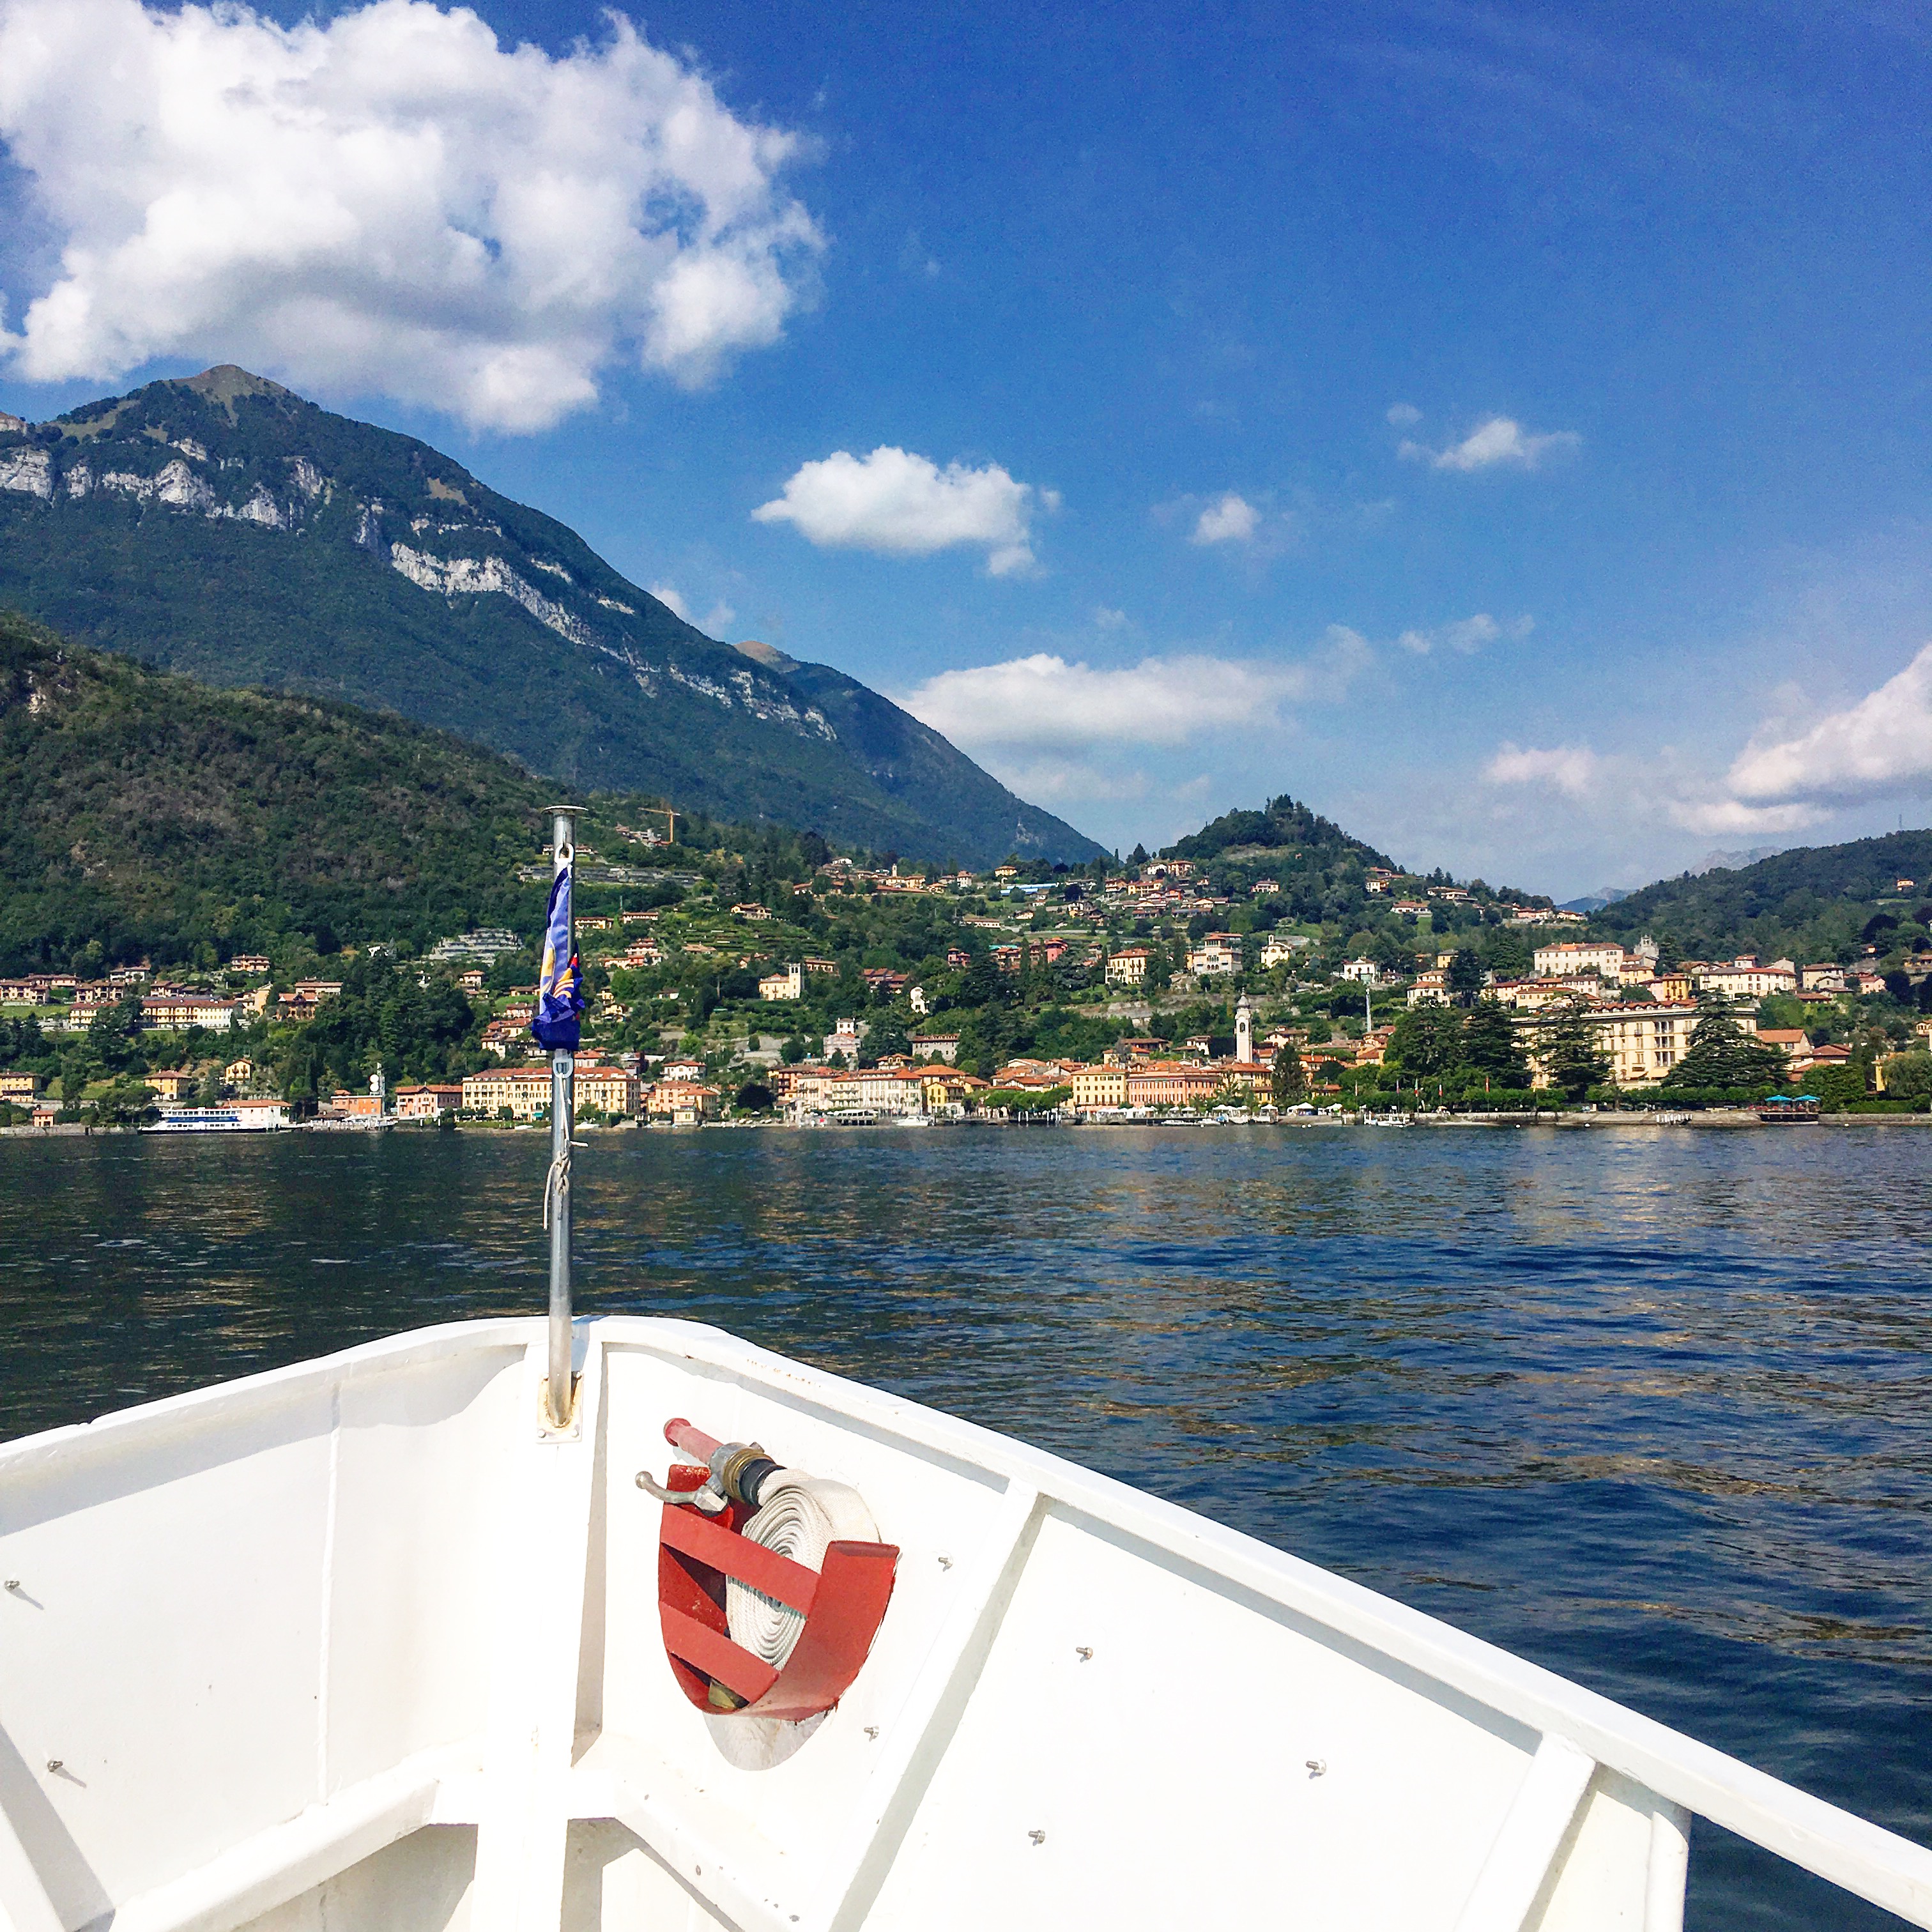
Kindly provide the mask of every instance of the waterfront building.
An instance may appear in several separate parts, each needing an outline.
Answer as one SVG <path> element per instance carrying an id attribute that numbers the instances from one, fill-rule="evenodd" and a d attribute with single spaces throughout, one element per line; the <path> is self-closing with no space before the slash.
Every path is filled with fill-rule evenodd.
<path id="1" fill-rule="evenodd" d="M 40 1092 L 41 1076 L 23 1070 L 0 1072 L 0 1102 L 20 1106 L 31 1106 Z"/>
<path id="2" fill-rule="evenodd" d="M 456 1111 L 464 1105 L 464 1089 L 460 1084 L 424 1084 L 399 1087 L 394 1097 L 394 1114 L 398 1120 L 433 1119 Z"/>
<path id="3" fill-rule="evenodd" d="M 143 1076 L 144 1082 L 160 1100 L 171 1101 L 185 1099 L 196 1090 L 200 1083 L 200 1076 L 189 1069 L 155 1070 Z"/>
<path id="4" fill-rule="evenodd" d="M 646 1116 L 651 1122 L 674 1126 L 700 1126 L 717 1116 L 722 1107 L 722 1092 L 718 1088 L 695 1082 L 660 1080 L 652 1087 L 645 1102 Z"/>
<path id="5" fill-rule="evenodd" d="M 522 1065 L 491 1069 L 466 1076 L 462 1082 L 462 1106 L 464 1111 L 494 1115 L 507 1108 L 514 1120 L 530 1120 L 547 1117 L 550 1091 L 550 1069 L 546 1065 Z"/>
<path id="6" fill-rule="evenodd" d="M 1256 1059 L 1253 1042 L 1253 1008 L 1246 993 L 1244 991 L 1238 1002 L 1234 1015 L 1235 1040 L 1234 1058 L 1238 1063 L 1252 1064 Z"/>
<path id="7" fill-rule="evenodd" d="M 1220 1069 L 1195 1063 L 1167 1060 L 1145 1062 L 1126 1069 L 1125 1101 L 1130 1106 L 1194 1106 L 1212 1099 L 1223 1084 L 1224 1076 Z"/>
<path id="8" fill-rule="evenodd" d="M 922 1086 L 925 1112 L 929 1114 L 957 1114 L 962 1112 L 970 1095 L 987 1090 L 989 1084 L 982 1078 L 956 1069 L 928 1066 L 922 1070 Z"/>
<path id="9" fill-rule="evenodd" d="M 1803 1048 L 1792 1058 L 1792 1072 L 1804 1072 L 1845 1066 L 1853 1058 L 1853 1049 L 1847 1045 L 1829 1043 Z"/>
<path id="10" fill-rule="evenodd" d="M 892 1114 L 914 1114 L 923 1112 L 926 1075 L 922 1069 L 879 1067 L 832 1076 L 825 1082 L 822 1104 L 828 1112 L 855 1108 Z"/>
<path id="11" fill-rule="evenodd" d="M 619 1066 L 592 1065 L 586 1068 L 580 1058 L 575 1081 L 575 1104 L 579 1108 L 620 1118 L 634 1117 L 640 1105 L 640 1084 L 636 1076 Z"/>
<path id="12" fill-rule="evenodd" d="M 1700 1012 L 1694 1005 L 1603 1005 L 1582 1015 L 1594 1033 L 1599 1049 L 1611 1060 L 1611 1079 L 1620 1087 L 1655 1084 L 1685 1056 Z M 1568 1011 L 1545 1006 L 1514 1016 L 1518 1037 L 1532 1064 L 1532 1085 L 1541 1090 L 1553 1084 L 1541 1063 L 1548 1031 L 1570 1017 Z"/>
<path id="13" fill-rule="evenodd" d="M 1070 1076 L 1073 1108 L 1082 1112 L 1124 1108 L 1126 1105 L 1127 1070 L 1124 1066 L 1104 1065 L 1076 1067 Z"/>
<path id="14" fill-rule="evenodd" d="M 941 1034 L 918 1034 L 913 1036 L 911 1043 L 916 1055 L 927 1061 L 938 1060 L 950 1065 L 956 1062 L 960 1042 L 960 1034 L 954 1032 Z"/>
<path id="15" fill-rule="evenodd" d="M 1104 974 L 1108 984 L 1137 986 L 1144 982 L 1152 954 L 1150 948 L 1130 946 L 1111 954 L 1107 961 Z"/>

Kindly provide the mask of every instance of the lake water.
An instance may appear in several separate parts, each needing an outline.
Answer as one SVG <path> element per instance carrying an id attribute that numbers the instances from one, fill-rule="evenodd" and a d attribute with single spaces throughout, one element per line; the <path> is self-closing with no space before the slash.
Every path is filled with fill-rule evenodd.
<path id="1" fill-rule="evenodd" d="M 1802 1127 L 1772 1132 L 1266 1130 L 743 1132 L 595 1136 L 576 1168 L 580 1306 L 690 1316 L 1028 1440 L 1205 1513 L 1486 1637 L 1914 1838 L 1932 1838 L 1932 1301 L 1928 1301 L 1932 1132 Z M 542 1136 L 478 1132 L 0 1142 L 0 1434 L 16 1435 L 435 1321 L 543 1307 Z M 1691 1924 L 1702 1929 L 1895 1924 L 1700 1823 L 1693 1839 Z"/>

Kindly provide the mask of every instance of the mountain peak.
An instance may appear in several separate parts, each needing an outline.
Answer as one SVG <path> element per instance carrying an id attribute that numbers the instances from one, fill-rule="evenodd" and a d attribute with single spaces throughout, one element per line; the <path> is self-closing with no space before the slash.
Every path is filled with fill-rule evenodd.
<path id="1" fill-rule="evenodd" d="M 231 408 L 233 402 L 238 397 L 256 396 L 299 400 L 292 392 L 274 382 L 230 363 L 215 365 L 190 378 L 178 379 L 175 386 L 192 392 L 208 400 Z"/>
<path id="2" fill-rule="evenodd" d="M 0 436 L 0 600 L 61 626 L 77 641 L 132 651 L 219 684 L 302 689 L 416 718 L 494 746 L 558 785 L 652 792 L 729 819 L 814 824 L 826 837 L 918 858 L 988 861 L 1009 851 L 1084 861 L 1100 849 L 1064 823 L 1017 799 L 935 733 L 854 680 L 753 640 L 734 647 L 704 637 L 554 519 L 496 494 L 450 458 L 414 438 L 334 414 L 232 363 L 78 407 L 44 432 Z"/>
<path id="3" fill-rule="evenodd" d="M 747 640 L 736 643 L 731 648 L 767 669 L 784 672 L 796 668 L 797 662 L 776 647 L 759 640 Z"/>

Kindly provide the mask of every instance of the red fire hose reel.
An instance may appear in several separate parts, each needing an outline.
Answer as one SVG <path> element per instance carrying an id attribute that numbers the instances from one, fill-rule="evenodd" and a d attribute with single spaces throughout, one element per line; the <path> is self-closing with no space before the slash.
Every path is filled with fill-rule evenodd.
<path id="1" fill-rule="evenodd" d="M 763 1516 L 757 1532 L 782 1540 L 773 1523 L 808 1510 L 836 1528 L 839 1515 L 869 1518 L 852 1492 L 780 1468 L 757 1444 L 721 1444 L 680 1418 L 666 1424 L 665 1439 L 699 1462 L 672 1464 L 664 1487 L 640 1471 L 637 1484 L 663 1502 L 659 1558 L 659 1600 L 663 1640 L 673 1672 L 691 1702 L 708 1712 L 801 1720 L 832 1708 L 854 1681 L 871 1648 L 891 1596 L 899 1550 L 889 1544 L 834 1534 L 815 1570 L 746 1533 Z M 761 1646 L 778 1653 L 773 1662 L 733 1640 L 730 1611 L 762 1610 Z M 830 1498 L 833 1513 L 827 1516 L 820 1498 Z"/>

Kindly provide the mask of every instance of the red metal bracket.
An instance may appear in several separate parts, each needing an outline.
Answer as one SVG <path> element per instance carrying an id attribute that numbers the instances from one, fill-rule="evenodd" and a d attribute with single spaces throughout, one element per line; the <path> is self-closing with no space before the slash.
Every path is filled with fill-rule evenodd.
<path id="1" fill-rule="evenodd" d="M 659 1592 L 662 1636 L 673 1672 L 692 1704 L 720 1714 L 714 1684 L 742 1701 L 731 1714 L 799 1720 L 832 1708 L 854 1682 L 870 1651 L 891 1597 L 899 1550 L 894 1545 L 854 1540 L 832 1542 L 818 1573 L 769 1550 L 740 1533 L 750 1513 L 734 1503 L 718 1517 L 705 1516 L 692 1507 L 665 1505 L 660 1531 Z M 785 1664 L 777 1670 L 730 1641 L 724 1604 L 728 1578 L 734 1578 L 805 1616 L 805 1624 Z M 705 1468 L 674 1463 L 666 1486 L 674 1491 L 695 1490 L 707 1479 Z"/>

